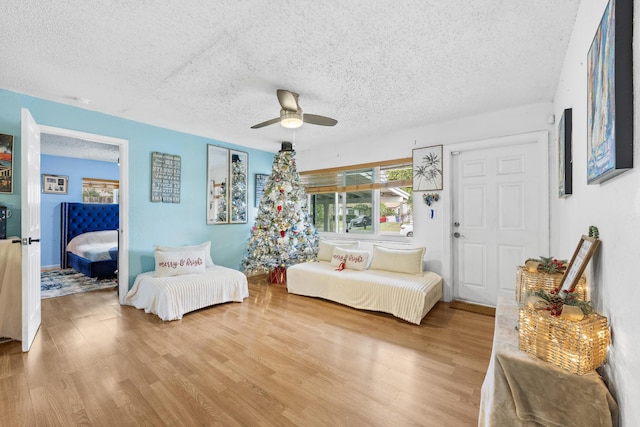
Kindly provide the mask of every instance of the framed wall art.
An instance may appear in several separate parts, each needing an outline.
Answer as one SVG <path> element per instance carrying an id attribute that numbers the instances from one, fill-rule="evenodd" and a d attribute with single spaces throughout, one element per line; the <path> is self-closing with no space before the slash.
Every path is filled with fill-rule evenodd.
<path id="1" fill-rule="evenodd" d="M 420 191 L 443 190 L 443 145 L 438 145 L 413 150 L 413 191 Z"/>
<path id="2" fill-rule="evenodd" d="M 572 194 L 572 109 L 565 109 L 559 124 L 558 131 L 558 166 L 559 184 L 558 188 L 560 197 L 564 197 Z"/>
<path id="3" fill-rule="evenodd" d="M 152 152 L 151 198 L 151 202 L 180 203 L 181 177 L 181 156 L 157 152 Z"/>
<path id="4" fill-rule="evenodd" d="M 52 175 L 46 174 L 42 174 L 42 193 L 49 194 L 68 194 L 68 176 Z"/>
<path id="5" fill-rule="evenodd" d="M 588 52 L 587 65 L 588 78 L 587 113 L 587 184 L 601 183 L 633 167 L 633 124 L 632 51 L 633 0 L 609 0 Z"/>
<path id="6" fill-rule="evenodd" d="M 0 193 L 13 193 L 13 135 L 0 134 Z"/>

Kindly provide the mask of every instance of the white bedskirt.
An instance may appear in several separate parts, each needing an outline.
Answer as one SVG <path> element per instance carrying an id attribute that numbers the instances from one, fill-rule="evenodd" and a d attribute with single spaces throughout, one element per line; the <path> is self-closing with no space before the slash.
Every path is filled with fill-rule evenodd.
<path id="1" fill-rule="evenodd" d="M 143 273 L 137 276 L 133 286 L 126 296 L 125 303 L 154 314 L 164 320 L 179 320 L 186 313 L 213 305 L 228 302 L 241 302 L 249 296 L 247 277 L 244 274 L 236 270 L 220 266 L 214 266 L 206 269 L 206 273 L 184 275 L 168 277 L 154 277 L 155 272 Z"/>
<path id="2" fill-rule="evenodd" d="M 418 325 L 428 312 L 442 296 L 442 278 L 437 273 L 426 271 L 422 276 L 376 270 L 369 270 L 359 271 L 346 269 L 338 272 L 328 261 L 302 263 L 287 268 L 287 285 L 289 293 L 326 299 L 356 308 L 389 313 L 399 318 Z"/>

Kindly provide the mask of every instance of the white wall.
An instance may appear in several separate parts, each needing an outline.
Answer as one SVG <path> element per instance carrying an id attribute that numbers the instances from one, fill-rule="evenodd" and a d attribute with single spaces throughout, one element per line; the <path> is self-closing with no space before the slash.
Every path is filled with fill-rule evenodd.
<path id="1" fill-rule="evenodd" d="M 377 136 L 347 144 L 332 146 L 323 146 L 321 150 L 313 151 L 297 151 L 297 166 L 299 171 L 309 170 L 408 157 L 412 156 L 412 149 L 436 145 L 447 145 L 539 131 L 552 131 L 554 126 L 548 124 L 549 116 L 553 114 L 553 104 L 545 103 L 513 108 L 397 132 L 389 135 Z M 450 245 L 445 239 L 449 239 L 449 222 L 448 217 L 451 200 L 448 171 L 449 160 L 445 158 L 444 167 L 444 189 L 440 193 L 440 200 L 429 207 L 422 200 L 421 193 L 414 198 L 414 233 L 413 244 L 427 247 L 425 258 L 427 268 L 442 275 L 444 280 L 444 300 L 449 301 L 452 296 L 451 278 Z M 435 209 L 435 219 L 430 218 L 430 209 Z"/>
<path id="2" fill-rule="evenodd" d="M 590 296 L 598 311 L 608 317 L 612 333 L 612 344 L 609 350 L 608 362 L 603 366 L 602 372 L 620 407 L 622 426 L 640 426 L 640 375 L 637 370 L 640 363 L 640 319 L 638 273 L 635 263 L 640 260 L 640 144 L 637 124 L 640 116 L 640 103 L 637 94 L 634 101 L 634 160 L 635 168 L 599 185 L 586 185 L 587 131 L 587 56 L 590 45 L 606 5 L 607 0 L 582 0 L 555 99 L 555 115 L 559 118 L 565 108 L 573 108 L 573 194 L 564 200 L 556 197 L 558 177 L 553 172 L 550 181 L 552 198 L 550 202 L 551 238 L 551 254 L 557 257 L 570 257 L 582 234 L 586 234 L 590 225 L 599 227 L 601 246 L 588 267 L 588 280 Z M 550 171 L 557 171 L 557 147 L 553 144 L 550 157 Z M 640 51 L 638 31 L 636 27 L 633 46 L 634 57 L 638 60 Z M 640 71 L 636 64 L 634 72 L 634 87 L 640 89 Z M 640 7 L 636 1 L 633 14 L 640 17 Z"/>

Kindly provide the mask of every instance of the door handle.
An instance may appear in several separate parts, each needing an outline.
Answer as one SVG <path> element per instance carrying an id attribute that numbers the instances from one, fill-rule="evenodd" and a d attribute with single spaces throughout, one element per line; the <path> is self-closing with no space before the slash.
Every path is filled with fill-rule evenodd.
<path id="1" fill-rule="evenodd" d="M 453 235 L 456 238 L 465 238 L 465 236 L 458 232 L 454 232 Z"/>
<path id="2" fill-rule="evenodd" d="M 29 245 L 33 243 L 34 242 L 40 242 L 40 241 L 39 237 L 38 239 L 32 239 L 30 236 L 28 239 L 28 243 Z"/>

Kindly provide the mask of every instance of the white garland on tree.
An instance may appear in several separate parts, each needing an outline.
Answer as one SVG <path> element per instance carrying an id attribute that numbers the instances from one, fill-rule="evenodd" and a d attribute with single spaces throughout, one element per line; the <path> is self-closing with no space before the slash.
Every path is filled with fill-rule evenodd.
<path id="1" fill-rule="evenodd" d="M 309 217 L 307 197 L 296 169 L 294 156 L 295 151 L 283 149 L 274 157 L 272 172 L 267 181 L 254 226 L 247 244 L 247 249 L 241 263 L 241 268 L 247 275 L 251 275 L 268 272 L 279 267 L 287 267 L 298 263 L 315 260 L 318 249 L 318 235 Z"/>

